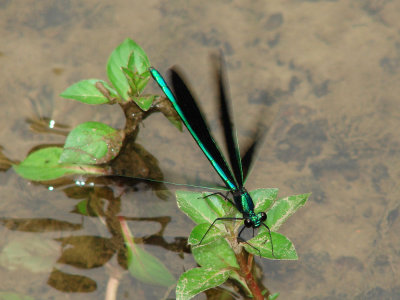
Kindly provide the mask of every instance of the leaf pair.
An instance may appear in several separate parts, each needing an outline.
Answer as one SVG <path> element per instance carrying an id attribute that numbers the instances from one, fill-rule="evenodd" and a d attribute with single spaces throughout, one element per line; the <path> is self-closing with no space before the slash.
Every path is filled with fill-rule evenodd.
<path id="1" fill-rule="evenodd" d="M 66 163 L 60 163 L 60 159 L 64 149 L 60 147 L 47 147 L 33 152 L 18 165 L 13 165 L 14 170 L 22 177 L 29 180 L 40 181 L 48 181 L 72 174 L 94 174 L 101 175 L 105 172 L 102 168 L 88 165 L 78 165 Z"/>
<path id="2" fill-rule="evenodd" d="M 56 179 L 66 175 L 75 174 L 91 174 L 104 175 L 106 171 L 103 168 L 95 166 L 111 161 L 118 153 L 122 145 L 123 137 L 123 132 L 117 130 L 109 126 L 99 122 L 87 122 L 79 125 L 71 131 L 67 138 L 64 148 L 58 147 L 50 147 L 41 149 L 33 152 L 19 164 L 13 166 L 14 170 L 21 176 L 30 180 L 43 181 Z"/>

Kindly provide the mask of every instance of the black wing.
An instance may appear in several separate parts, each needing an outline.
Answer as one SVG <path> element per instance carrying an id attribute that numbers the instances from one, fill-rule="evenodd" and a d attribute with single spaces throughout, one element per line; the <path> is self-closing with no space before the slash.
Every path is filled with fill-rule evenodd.
<path id="1" fill-rule="evenodd" d="M 243 185 L 243 176 L 242 165 L 236 132 L 232 119 L 231 114 L 231 110 L 229 104 L 229 98 L 227 86 L 226 82 L 227 80 L 224 73 L 224 63 L 222 54 L 220 54 L 216 63 L 216 75 L 218 83 L 219 100 L 220 110 L 220 119 L 223 127 L 226 146 L 230 163 L 236 180 L 240 187 L 244 186 Z"/>
<path id="2" fill-rule="evenodd" d="M 269 126 L 264 125 L 266 124 L 259 124 L 256 132 L 252 138 L 252 142 L 251 143 L 246 149 L 243 156 L 242 157 L 242 165 L 244 182 L 246 182 L 250 170 L 254 161 L 254 158 L 257 157 L 260 147 L 263 144 L 269 130 Z"/>
<path id="3" fill-rule="evenodd" d="M 184 123 L 195 140 L 224 182 L 228 189 L 234 189 L 238 187 L 238 185 L 230 169 L 210 132 L 209 128 L 196 102 L 189 89 L 178 72 L 175 67 L 170 70 L 170 75 L 172 83 L 172 87 L 176 98 L 176 103 L 182 112 L 177 111 Z"/>

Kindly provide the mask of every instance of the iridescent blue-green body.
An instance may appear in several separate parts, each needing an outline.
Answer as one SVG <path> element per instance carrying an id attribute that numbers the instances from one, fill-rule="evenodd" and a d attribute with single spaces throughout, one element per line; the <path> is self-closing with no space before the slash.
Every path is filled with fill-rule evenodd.
<path id="1" fill-rule="evenodd" d="M 254 213 L 254 203 L 250 195 L 244 187 L 240 188 L 241 189 L 231 191 L 234 201 L 236 208 L 242 213 L 245 220 L 245 226 L 250 227 L 257 228 L 261 226 L 266 219 L 266 215 L 264 212 Z"/>
<path id="2" fill-rule="evenodd" d="M 236 189 L 237 185 L 232 175 L 228 171 L 227 166 L 221 165 L 216 161 L 216 159 L 210 151 L 206 146 L 196 130 L 200 129 L 192 126 L 183 109 L 186 106 L 181 106 L 178 102 L 171 90 L 168 86 L 164 79 L 156 69 L 152 68 L 150 70 L 151 74 L 172 104 L 174 108 L 189 131 L 194 139 L 222 179 L 229 189 Z M 207 136 L 213 143 L 216 146 L 215 142 L 211 136 Z"/>
<path id="3" fill-rule="evenodd" d="M 155 68 L 150 68 L 150 73 L 163 91 L 166 96 L 171 103 L 192 136 L 211 164 L 223 181 L 226 187 L 233 196 L 233 202 L 221 193 L 215 193 L 221 195 L 235 206 L 244 218 L 234 218 L 224 217 L 216 219 L 211 225 L 200 242 L 202 241 L 216 221 L 221 220 L 244 220 L 245 227 L 257 228 L 263 225 L 270 231 L 268 227 L 265 223 L 267 216 L 265 212 L 255 213 L 253 200 L 243 185 L 249 168 L 254 151 L 256 140 L 248 150 L 245 155 L 241 158 L 237 142 L 236 135 L 231 119 L 227 97 L 224 86 L 222 68 L 218 69 L 217 75 L 217 79 L 219 83 L 219 94 L 221 119 L 231 167 L 227 163 L 218 146 L 211 134 L 207 124 L 191 93 L 176 70 L 172 69 L 171 74 L 173 93 L 159 72 Z M 220 67 L 222 66 L 222 58 L 221 63 Z"/>

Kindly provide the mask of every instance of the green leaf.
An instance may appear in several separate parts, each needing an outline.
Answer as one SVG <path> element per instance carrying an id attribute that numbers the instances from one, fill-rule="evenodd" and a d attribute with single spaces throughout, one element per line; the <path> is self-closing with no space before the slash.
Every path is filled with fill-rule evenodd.
<path id="1" fill-rule="evenodd" d="M 147 71 L 142 74 L 137 73 L 139 72 L 134 72 L 128 68 L 124 67 L 120 67 L 125 76 L 127 80 L 128 84 L 130 88 L 127 94 L 131 97 L 129 98 L 137 97 L 139 96 L 147 84 L 150 79 L 150 73 L 151 72 Z"/>
<path id="2" fill-rule="evenodd" d="M 229 202 L 225 200 L 219 195 L 214 195 L 207 197 L 208 193 L 201 193 L 185 191 L 177 191 L 176 194 L 178 207 L 193 220 L 197 224 L 207 223 L 211 223 L 217 218 L 226 216 L 228 212 L 232 211 L 232 206 Z M 222 229 L 224 224 L 216 223 L 215 226 Z"/>
<path id="3" fill-rule="evenodd" d="M 183 128 L 182 122 L 179 118 L 171 117 L 167 117 L 167 118 L 170 122 L 171 123 L 180 131 L 182 132 Z"/>
<path id="4" fill-rule="evenodd" d="M 125 242 L 127 251 L 128 269 L 131 275 L 135 278 L 145 283 L 169 287 L 169 286 L 174 285 L 176 281 L 174 277 L 160 260 L 147 252 L 141 248 L 136 246 L 134 242 L 133 237 L 125 220 L 122 216 L 119 219 L 121 224 L 122 232 Z"/>
<path id="5" fill-rule="evenodd" d="M 189 237 L 188 242 L 189 245 L 197 246 L 200 242 L 202 239 L 202 245 L 204 245 L 214 241 L 214 240 L 225 237 L 228 233 L 227 231 L 223 230 L 223 228 L 214 226 L 213 225 L 210 229 L 211 224 L 207 223 L 203 223 L 198 225 L 193 228 Z M 209 228 L 210 228 L 206 236 L 204 236 L 205 234 Z"/>
<path id="6" fill-rule="evenodd" d="M 149 96 L 134 97 L 133 99 L 136 104 L 144 111 L 147 111 L 151 106 L 155 98 L 155 96 L 153 95 L 147 95 Z"/>
<path id="7" fill-rule="evenodd" d="M 273 188 L 266 188 L 262 189 L 258 189 L 250 191 L 249 193 L 253 200 L 255 205 L 255 211 L 258 212 L 265 212 L 269 209 L 276 199 L 278 194 L 279 189 Z"/>
<path id="8" fill-rule="evenodd" d="M 233 250 L 225 239 L 221 238 L 211 243 L 201 245 L 192 247 L 192 253 L 197 263 L 203 267 L 208 267 L 216 269 L 233 268 L 239 269 L 239 266 L 237 262 L 236 257 Z"/>
<path id="9" fill-rule="evenodd" d="M 135 73 L 128 68 L 126 67 L 121 66 L 121 69 L 125 76 L 129 86 L 128 95 L 130 99 L 132 96 L 136 96 L 138 93 L 136 86 L 134 81 Z"/>
<path id="10" fill-rule="evenodd" d="M 58 147 L 47 147 L 49 148 L 44 148 L 31 153 L 27 158 L 18 165 L 13 165 L 14 170 L 22 177 L 29 180 L 40 181 L 44 181 L 56 179 L 71 174 L 102 174 L 104 173 L 103 169 L 84 166 L 79 166 L 59 163 L 59 162 L 63 149 Z"/>
<path id="11" fill-rule="evenodd" d="M 109 91 L 111 95 L 116 96 L 116 93 L 105 81 L 97 79 L 86 79 L 88 80 L 83 80 L 76 83 L 70 86 L 64 91 L 60 95 L 61 97 L 69 99 L 73 99 L 84 103 L 93 105 L 100 104 L 109 103 L 109 99 L 102 94 L 96 86 L 96 83 L 101 83 Z"/>
<path id="12" fill-rule="evenodd" d="M 144 73 L 134 77 L 136 88 L 139 95 L 142 92 L 149 81 L 151 76 L 149 71 L 145 72 Z"/>
<path id="13" fill-rule="evenodd" d="M 267 213 L 267 224 L 271 230 L 275 231 L 279 229 L 282 224 L 301 207 L 305 204 L 310 195 L 309 193 L 307 194 L 295 195 L 282 198 L 278 199 Z M 262 231 L 267 230 L 264 228 L 262 228 Z"/>
<path id="14" fill-rule="evenodd" d="M 247 241 L 247 243 L 243 243 L 244 248 L 250 253 L 256 255 L 260 255 L 265 258 L 271 259 L 292 260 L 297 260 L 298 258 L 295 248 L 292 242 L 288 238 L 281 234 L 276 232 L 271 232 L 272 241 L 274 249 L 274 257 L 272 254 L 272 246 L 270 237 L 268 232 L 264 231 L 253 238 Z"/>
<path id="15" fill-rule="evenodd" d="M 150 64 L 146 54 L 140 46 L 130 39 L 126 39 L 123 43 L 118 46 L 112 53 L 109 58 L 107 66 L 107 71 L 108 77 L 110 81 L 113 85 L 121 97 L 126 100 L 129 100 L 130 85 L 126 77 L 126 73 L 123 72 L 122 67 L 128 68 L 132 73 L 138 72 L 138 76 L 148 71 Z"/>
<path id="16" fill-rule="evenodd" d="M 191 299 L 196 295 L 211 288 L 218 286 L 224 283 L 229 277 L 232 271 L 227 269 L 223 270 L 216 270 L 212 268 L 194 268 L 183 273 L 180 277 L 177 284 L 176 292 L 176 296 L 178 300 Z"/>
<path id="17" fill-rule="evenodd" d="M 137 72 L 139 75 L 148 73 L 150 77 L 149 73 L 150 63 L 146 53 L 145 52 L 141 47 L 132 40 L 128 39 L 126 39 L 123 43 L 127 42 L 128 46 L 128 47 L 132 49 L 129 59 L 128 64 L 128 68 L 132 70 Z"/>
<path id="18" fill-rule="evenodd" d="M 87 122 L 77 126 L 69 133 L 64 146 L 64 150 L 59 160 L 64 163 L 85 164 L 100 164 L 108 162 L 117 156 L 122 145 L 123 137 L 123 132 L 115 130 L 115 129 L 105 124 L 98 122 Z"/>

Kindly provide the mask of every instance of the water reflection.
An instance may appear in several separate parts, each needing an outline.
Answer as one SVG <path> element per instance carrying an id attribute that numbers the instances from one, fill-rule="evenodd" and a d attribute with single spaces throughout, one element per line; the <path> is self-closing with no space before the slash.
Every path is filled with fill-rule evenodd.
<path id="1" fill-rule="evenodd" d="M 48 284 L 58 290 L 65 292 L 91 292 L 97 289 L 96 279 L 87 275 L 71 273 L 63 265 L 85 270 L 103 267 L 111 268 L 116 263 L 110 260 L 115 256 L 119 266 L 126 271 L 128 267 L 125 242 L 121 230 L 120 217 L 129 223 L 134 222 L 156 222 L 161 227 L 156 232 L 134 239 L 134 244 L 146 244 L 160 247 L 169 251 L 180 253 L 190 253 L 186 237 L 176 237 L 165 239 L 164 234 L 166 228 L 171 221 L 171 216 L 147 217 L 139 217 L 125 216 L 122 210 L 121 196 L 141 181 L 117 177 L 111 178 L 86 178 L 86 186 L 76 185 L 74 179 L 61 179 L 50 183 L 57 191 L 62 192 L 71 200 L 78 200 L 70 214 L 82 215 L 81 222 L 75 223 L 50 217 L 42 218 L 1 218 L 0 222 L 7 228 L 12 231 L 41 233 L 48 232 L 59 232 L 63 237 L 53 239 L 60 245 L 60 253 L 56 261 L 57 266 L 52 269 L 48 278 Z M 98 227 L 99 235 L 81 234 L 89 223 Z M 158 199 L 149 199 L 149 203 L 143 203 L 144 206 L 151 205 L 151 201 Z M 41 183 L 45 188 L 49 183 Z M 148 186 L 158 185 L 150 182 Z"/>

